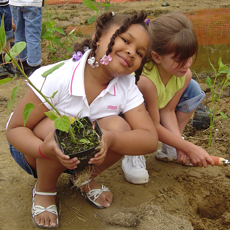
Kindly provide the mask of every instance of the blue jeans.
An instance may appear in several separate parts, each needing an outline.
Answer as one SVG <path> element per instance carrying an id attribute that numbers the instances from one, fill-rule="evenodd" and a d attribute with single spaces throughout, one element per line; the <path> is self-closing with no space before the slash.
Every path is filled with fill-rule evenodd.
<path id="1" fill-rule="evenodd" d="M 11 11 L 9 6 L 0 6 L 0 14 L 1 20 L 4 12 L 4 23 L 6 38 L 6 40 L 13 38 L 12 20 L 12 18 Z"/>
<path id="2" fill-rule="evenodd" d="M 38 66 L 42 63 L 41 56 L 41 47 L 40 42 L 41 38 L 42 16 L 42 8 L 40 7 L 34 7 L 28 6 L 24 7 L 14 6 L 10 6 L 13 19 L 14 23 L 16 27 L 15 34 L 15 43 L 17 43 L 21 41 L 26 42 L 26 47 L 19 55 L 20 59 L 23 61 L 27 61 L 28 65 L 31 66 Z"/>
<path id="3" fill-rule="evenodd" d="M 182 112 L 189 113 L 192 111 L 202 102 L 206 95 L 205 94 L 201 89 L 199 85 L 195 80 L 191 79 L 191 80 L 188 86 L 182 95 L 177 105 L 175 110 L 178 110 Z"/>
<path id="4" fill-rule="evenodd" d="M 12 156 L 18 165 L 23 169 L 29 174 L 33 176 L 35 178 L 37 178 L 37 174 L 36 170 L 35 170 L 29 165 L 24 156 L 24 155 L 17 150 L 10 144 L 9 145 L 9 149 Z M 72 170 L 67 169 L 67 170 L 64 171 L 64 173 L 69 173 L 67 174 L 73 175 L 76 173 Z"/>

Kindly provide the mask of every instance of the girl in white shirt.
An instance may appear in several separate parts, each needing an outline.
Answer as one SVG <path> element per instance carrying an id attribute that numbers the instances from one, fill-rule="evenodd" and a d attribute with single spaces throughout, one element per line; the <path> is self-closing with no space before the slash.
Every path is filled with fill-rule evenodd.
<path id="1" fill-rule="evenodd" d="M 91 203 L 99 208 L 110 207 L 112 200 L 112 193 L 105 187 L 100 185 L 94 180 L 95 176 L 109 167 L 126 155 L 141 154 L 147 154 L 156 150 L 158 141 L 157 133 L 152 121 L 145 108 L 142 95 L 135 84 L 142 71 L 149 45 L 149 37 L 145 23 L 146 12 L 130 15 L 116 14 L 108 12 L 99 17 L 96 22 L 96 30 L 92 39 L 88 39 L 75 46 L 76 53 L 73 58 L 78 61 L 67 60 L 64 65 L 47 77 L 45 83 L 42 87 L 42 91 L 48 97 L 58 90 L 52 101 L 62 114 L 75 117 L 82 109 L 81 116 L 87 115 L 93 120 L 97 119 L 103 132 L 101 150 L 88 162 L 97 166 L 98 171 L 92 175 L 91 181 L 81 188 Z M 79 163 L 77 158 L 69 159 L 69 156 L 63 154 L 56 144 L 54 137 L 54 124 L 50 119 L 46 118 L 44 113 L 50 110 L 49 106 L 31 89 L 29 89 L 16 109 L 8 125 L 7 137 L 12 155 L 19 165 L 29 173 L 38 178 L 37 183 L 33 191 L 32 208 L 31 212 L 33 221 L 37 227 L 46 228 L 55 228 L 59 226 L 58 213 L 55 203 L 56 185 L 58 179 L 62 172 L 75 169 Z M 43 82 L 41 74 L 51 66 L 38 69 L 29 79 L 39 88 Z M 33 103 L 35 107 L 24 127 L 22 113 L 26 103 Z M 125 119 L 118 116 L 121 111 L 124 115 Z M 86 51 L 86 46 L 91 49 Z M 131 73 L 135 72 L 135 78 Z"/>

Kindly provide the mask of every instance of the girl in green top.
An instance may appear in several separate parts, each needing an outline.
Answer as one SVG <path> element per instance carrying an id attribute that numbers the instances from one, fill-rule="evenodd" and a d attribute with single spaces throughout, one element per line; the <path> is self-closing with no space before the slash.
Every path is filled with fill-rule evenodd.
<path id="1" fill-rule="evenodd" d="M 161 149 L 157 151 L 156 158 L 160 160 L 179 162 L 186 165 L 201 166 L 207 167 L 207 161 L 213 165 L 214 163 L 207 152 L 200 147 L 183 139 L 182 133 L 187 123 L 190 119 L 195 109 L 205 97 L 205 93 L 201 90 L 199 85 L 196 81 L 192 79 L 192 74 L 189 68 L 193 62 L 193 57 L 197 55 L 198 45 L 191 22 L 184 14 L 178 13 L 170 13 L 160 16 L 154 20 L 149 22 L 149 29 L 151 40 L 149 58 L 147 63 L 138 82 L 138 86 L 144 97 L 147 109 L 157 129 L 159 139 L 162 143 Z M 145 168 L 145 160 L 143 156 L 126 156 L 122 162 L 122 168 L 128 181 L 135 184 L 140 184 L 148 182 L 148 173 Z"/>

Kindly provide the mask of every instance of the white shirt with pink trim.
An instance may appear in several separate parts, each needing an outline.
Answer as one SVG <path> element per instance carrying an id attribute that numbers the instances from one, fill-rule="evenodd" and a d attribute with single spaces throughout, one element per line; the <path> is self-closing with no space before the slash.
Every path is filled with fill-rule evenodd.
<path id="1" fill-rule="evenodd" d="M 74 62 L 70 59 L 64 62 L 65 64 L 46 77 L 45 83 L 41 74 L 56 64 L 45 66 L 40 68 L 33 73 L 30 78 L 31 82 L 39 89 L 40 89 L 45 96 L 50 97 L 56 92 L 55 96 L 50 100 L 60 112 L 62 114 L 75 117 L 80 111 L 80 117 L 89 116 L 93 121 L 100 118 L 111 115 L 117 115 L 121 112 L 124 113 L 140 105 L 144 100 L 142 95 L 135 83 L 135 78 L 132 74 L 121 77 L 117 77 L 111 80 L 106 88 L 97 96 L 93 102 L 89 105 L 85 94 L 84 85 L 84 69 L 90 50 L 88 50 L 78 62 Z M 45 101 L 37 92 L 33 90 L 42 101 Z M 45 102 L 46 108 L 51 109 L 49 105 Z"/>
<path id="2" fill-rule="evenodd" d="M 41 7 L 42 7 L 42 0 L 9 0 L 9 5 L 15 6 L 19 6 L 21 7 L 26 6 Z"/>

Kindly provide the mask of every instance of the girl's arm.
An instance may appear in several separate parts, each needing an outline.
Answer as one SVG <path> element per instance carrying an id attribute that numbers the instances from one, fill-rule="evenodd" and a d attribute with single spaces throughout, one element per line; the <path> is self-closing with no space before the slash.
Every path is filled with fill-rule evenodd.
<path id="1" fill-rule="evenodd" d="M 178 93 L 178 97 L 174 98 L 174 101 L 169 105 L 168 110 L 168 116 L 164 118 L 169 121 L 167 124 L 175 125 L 174 133 L 170 130 L 162 126 L 160 114 L 157 103 L 157 91 L 156 87 L 150 79 L 142 75 L 138 82 L 138 86 L 144 97 L 146 105 L 147 110 L 155 125 L 157 130 L 159 141 L 174 147 L 181 150 L 191 158 L 194 164 L 198 164 L 200 166 L 207 166 L 206 159 L 211 163 L 213 162 L 206 151 L 199 147 L 189 142 L 182 139 L 177 122 L 175 122 L 175 118 L 176 118 L 174 110 L 178 102 L 182 92 Z M 190 84 L 188 82 L 184 84 Z M 171 116 L 170 113 L 170 108 L 171 110 Z M 195 150 L 197 151 L 195 154 Z"/>
<path id="2" fill-rule="evenodd" d="M 158 144 L 158 137 L 156 129 L 150 117 L 145 108 L 144 103 L 135 108 L 130 110 L 124 114 L 126 121 L 129 125 L 131 129 L 122 132 L 118 131 L 108 131 L 107 134 L 109 135 L 108 142 L 109 149 L 114 152 L 125 155 L 142 155 L 151 153 L 157 150 Z"/>
<path id="3" fill-rule="evenodd" d="M 48 110 L 30 88 L 28 90 L 23 98 L 15 110 L 12 116 L 8 125 L 7 132 L 6 134 L 8 142 L 12 145 L 19 151 L 23 153 L 23 154 L 30 155 L 33 157 L 37 157 L 39 153 L 38 152 L 38 148 L 41 143 L 42 145 L 42 141 L 34 135 L 33 130 L 33 129 L 45 116 L 44 112 L 48 111 Z M 23 112 L 24 108 L 27 103 L 33 103 L 35 106 L 28 120 L 24 127 L 23 118 Z"/>
<path id="4" fill-rule="evenodd" d="M 64 155 L 59 151 L 54 139 L 52 141 L 52 135 L 47 135 L 52 131 L 53 133 L 54 127 L 52 123 L 49 123 L 52 125 L 43 130 L 44 132 L 44 139 L 40 138 L 34 134 L 34 128 L 41 122 L 42 122 L 45 117 L 44 111 L 45 112 L 49 111 L 47 108 L 30 88 L 25 95 L 15 110 L 12 116 L 8 125 L 6 135 L 8 142 L 12 145 L 19 151 L 24 154 L 34 158 L 41 158 L 39 151 L 39 147 L 41 144 L 41 150 L 43 154 L 49 158 L 53 158 L 56 157 L 55 154 L 64 159 L 69 159 L 69 157 Z M 24 127 L 23 118 L 23 112 L 24 108 L 27 103 L 33 103 L 35 107 L 29 117 Z M 57 153 L 52 151 L 55 149 Z M 48 137 L 46 141 L 46 136 Z M 43 139 L 45 140 L 43 143 Z"/>
<path id="5" fill-rule="evenodd" d="M 164 108 L 159 111 L 160 115 L 160 121 L 162 126 L 170 131 L 177 136 L 181 138 L 181 135 L 183 131 L 184 127 L 181 129 L 180 130 L 181 123 L 179 126 L 175 110 L 175 109 L 184 91 L 185 91 L 191 81 L 192 75 L 190 68 L 186 74 L 186 76 L 184 86 L 180 89 L 168 103 Z M 184 126 L 186 125 L 185 123 Z"/>

